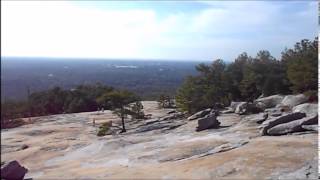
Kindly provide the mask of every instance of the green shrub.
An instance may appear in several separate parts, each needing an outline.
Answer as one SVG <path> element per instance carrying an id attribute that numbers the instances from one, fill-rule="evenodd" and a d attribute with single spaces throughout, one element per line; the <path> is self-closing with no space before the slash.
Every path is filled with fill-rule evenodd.
<path id="1" fill-rule="evenodd" d="M 106 122 L 104 123 L 100 126 L 98 131 L 97 136 L 103 136 L 107 135 L 110 129 L 111 125 L 111 123 L 110 122 Z"/>

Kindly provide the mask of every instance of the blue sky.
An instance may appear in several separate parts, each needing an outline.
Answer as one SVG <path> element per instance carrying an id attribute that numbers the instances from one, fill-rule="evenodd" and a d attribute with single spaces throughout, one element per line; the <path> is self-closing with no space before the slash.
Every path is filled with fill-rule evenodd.
<path id="1" fill-rule="evenodd" d="M 270 51 L 277 59 L 285 47 L 292 47 L 294 43 L 304 38 L 313 39 L 318 33 L 318 6 L 317 1 L 214 1 L 140 1 L 136 2 L 128 1 L 121 2 L 117 1 L 28 1 L 3 2 L 1 21 L 2 29 L 2 56 L 45 57 L 101 58 L 150 59 L 199 60 L 210 60 L 221 58 L 228 61 L 232 60 L 244 51 L 253 56 L 260 50 L 265 49 Z"/>

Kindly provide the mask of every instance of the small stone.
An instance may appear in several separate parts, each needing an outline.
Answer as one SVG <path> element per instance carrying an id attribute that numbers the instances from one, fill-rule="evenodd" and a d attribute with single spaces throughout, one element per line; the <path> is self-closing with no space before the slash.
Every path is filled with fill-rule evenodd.
<path id="1" fill-rule="evenodd" d="M 25 144 L 21 146 L 21 150 L 23 150 L 29 148 L 29 146 Z"/>

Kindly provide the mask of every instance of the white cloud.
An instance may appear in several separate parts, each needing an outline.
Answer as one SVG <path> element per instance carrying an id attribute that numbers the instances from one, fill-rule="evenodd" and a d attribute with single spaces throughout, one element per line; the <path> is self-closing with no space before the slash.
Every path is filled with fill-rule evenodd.
<path id="1" fill-rule="evenodd" d="M 104 10 L 81 6 L 77 6 L 71 2 L 53 1 L 4 1 L 1 14 L 2 32 L 2 56 L 31 56 L 64 57 L 123 58 L 205 59 L 223 58 L 229 60 L 236 57 L 242 50 L 253 54 L 260 49 L 268 49 L 277 56 L 285 46 L 292 46 L 294 42 L 304 38 L 313 38 L 317 32 L 317 15 L 316 2 L 312 2 L 308 8 L 298 12 L 283 12 L 284 4 L 259 1 L 230 2 L 204 1 L 209 7 L 196 13 L 183 12 L 174 14 L 161 15 L 154 9 Z"/>
<path id="2" fill-rule="evenodd" d="M 74 6 L 68 3 L 59 1 L 55 2 L 42 2 L 38 1 L 30 2 L 15 2 L 4 2 L 3 15 L 3 30 L 2 32 L 3 54 L 9 56 L 38 56 L 83 57 L 116 57 L 120 55 L 124 55 L 124 57 L 137 56 L 141 50 L 143 44 L 140 40 L 142 36 L 148 37 L 154 33 L 155 29 L 152 25 L 155 20 L 155 14 L 153 11 L 139 10 L 126 11 L 125 13 L 114 11 L 103 11 L 86 9 Z"/>

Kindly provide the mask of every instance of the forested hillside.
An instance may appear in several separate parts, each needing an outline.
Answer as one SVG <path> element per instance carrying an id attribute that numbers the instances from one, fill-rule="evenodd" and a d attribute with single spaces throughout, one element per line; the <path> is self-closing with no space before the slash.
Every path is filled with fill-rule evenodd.
<path id="1" fill-rule="evenodd" d="M 317 100 L 318 84 L 318 37 L 311 41 L 305 39 L 296 43 L 293 48 L 285 49 L 282 53 L 281 59 L 277 59 L 272 56 L 268 50 L 260 50 L 255 57 L 248 56 L 245 52 L 239 55 L 232 64 L 227 64 L 221 59 L 213 61 L 211 65 L 200 64 L 195 67 L 200 74 L 196 76 L 189 76 L 178 91 L 176 99 L 180 109 L 185 110 L 191 113 L 198 111 L 205 108 L 212 107 L 214 103 L 219 103 L 227 105 L 232 101 L 251 101 L 261 95 L 266 96 L 277 94 L 304 93 L 311 97 L 313 101 Z"/>

